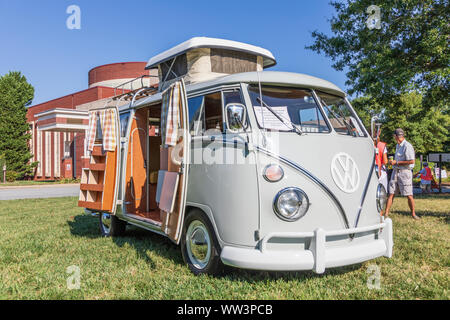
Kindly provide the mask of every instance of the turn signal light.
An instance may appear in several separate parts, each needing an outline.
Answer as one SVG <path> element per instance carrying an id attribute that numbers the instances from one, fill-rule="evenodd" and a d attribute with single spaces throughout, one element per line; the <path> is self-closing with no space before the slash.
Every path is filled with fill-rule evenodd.
<path id="1" fill-rule="evenodd" d="M 282 168 L 279 165 L 275 164 L 269 164 L 271 165 L 267 165 L 264 170 L 263 175 L 266 180 L 270 182 L 277 182 L 281 180 L 284 176 L 284 172 Z"/>

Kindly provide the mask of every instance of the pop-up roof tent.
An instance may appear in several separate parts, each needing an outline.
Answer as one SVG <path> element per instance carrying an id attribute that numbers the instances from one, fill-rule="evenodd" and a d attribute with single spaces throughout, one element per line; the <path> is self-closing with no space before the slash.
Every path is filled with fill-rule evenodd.
<path id="1" fill-rule="evenodd" d="M 219 77 L 230 74 L 255 71 L 261 71 L 276 64 L 276 60 L 270 51 L 256 46 L 234 41 L 221 39 L 201 37 L 195 37 L 180 44 L 151 58 L 147 64 L 146 69 L 158 67 L 160 84 L 161 91 L 178 78 L 184 78 L 185 83 L 189 84 L 206 81 Z"/>

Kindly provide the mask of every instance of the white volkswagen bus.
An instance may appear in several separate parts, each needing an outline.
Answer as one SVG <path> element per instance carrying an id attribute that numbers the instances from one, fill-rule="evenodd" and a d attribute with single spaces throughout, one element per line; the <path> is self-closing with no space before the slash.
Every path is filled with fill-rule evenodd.
<path id="1" fill-rule="evenodd" d="M 89 148 L 91 155 L 89 167 L 83 169 L 79 205 L 99 217 L 100 229 L 104 236 L 121 236 L 128 224 L 140 227 L 167 237 L 180 246 L 184 260 L 194 274 L 216 274 L 225 265 L 247 269 L 283 271 L 308 270 L 323 273 L 325 269 L 359 263 L 382 256 L 391 257 L 393 245 L 392 220 L 379 217 L 386 201 L 386 190 L 379 184 L 374 167 L 375 152 L 371 138 L 341 89 L 328 81 L 302 74 L 264 70 L 276 64 L 275 58 L 268 50 L 239 42 L 207 38 L 193 38 L 150 59 L 147 68 L 159 68 L 159 87 L 144 87 L 116 96 L 101 109 L 90 111 Z"/>

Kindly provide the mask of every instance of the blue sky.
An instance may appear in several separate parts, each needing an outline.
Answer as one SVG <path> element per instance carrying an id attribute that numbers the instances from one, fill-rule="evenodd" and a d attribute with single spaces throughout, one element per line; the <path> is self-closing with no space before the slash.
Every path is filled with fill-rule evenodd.
<path id="1" fill-rule="evenodd" d="M 21 71 L 36 89 L 33 105 L 88 88 L 88 70 L 99 65 L 127 61 L 147 61 L 150 57 L 194 36 L 202 36 L 222 38 L 245 42 L 269 49 L 279 62 L 272 70 L 288 71 L 308 74 L 326 79 L 345 89 L 346 74 L 333 70 L 330 59 L 304 48 L 313 42 L 310 32 L 317 29 L 329 34 L 330 30 L 328 20 L 334 13 L 327 0 L 295 0 L 259 1 L 245 0 L 207 1 L 203 0 L 179 1 L 130 0 L 126 1 L 104 0 L 87 1 L 81 0 L 44 0 L 36 1 L 14 0 L 0 0 L 0 38 L 2 42 L 0 53 L 0 75 L 12 70 Z M 74 4 L 81 8 L 81 30 L 68 30 L 65 22 L 69 16 L 66 12 L 67 7 Z"/>

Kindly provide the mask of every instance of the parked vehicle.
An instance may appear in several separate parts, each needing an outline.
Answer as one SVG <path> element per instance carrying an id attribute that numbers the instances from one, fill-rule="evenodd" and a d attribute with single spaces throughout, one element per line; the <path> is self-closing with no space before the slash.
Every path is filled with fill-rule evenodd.
<path id="1" fill-rule="evenodd" d="M 234 41 L 206 38 L 193 38 L 150 59 L 147 68 L 159 68 L 159 88 L 142 88 L 116 96 L 104 108 L 90 111 L 91 162 L 83 171 L 79 204 L 90 213 L 98 213 L 101 231 L 104 236 L 120 236 L 128 223 L 163 235 L 180 245 L 184 260 L 194 274 L 217 274 L 223 265 L 256 270 L 312 270 L 322 274 L 325 269 L 358 263 L 382 256 L 391 257 L 393 244 L 391 219 L 382 219 L 379 213 L 385 205 L 386 191 L 378 182 L 374 168 L 375 152 L 371 138 L 341 89 L 328 81 L 302 74 L 263 70 L 276 64 L 275 58 L 268 50 Z"/>

